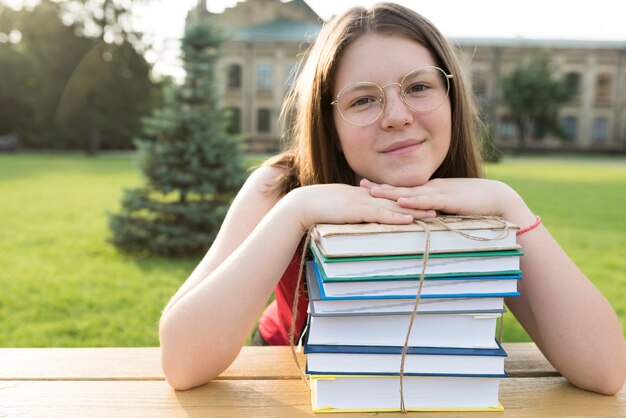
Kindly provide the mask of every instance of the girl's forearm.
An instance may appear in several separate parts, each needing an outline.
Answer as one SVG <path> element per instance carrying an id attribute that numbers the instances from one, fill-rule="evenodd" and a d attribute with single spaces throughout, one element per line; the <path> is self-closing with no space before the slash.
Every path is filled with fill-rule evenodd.
<path id="1" fill-rule="evenodd" d="M 574 384 L 582 388 L 605 394 L 615 393 L 622 387 L 626 374 L 626 346 L 620 323 L 612 307 L 599 291 L 569 258 L 542 225 L 518 237 L 525 254 L 522 258 L 523 279 L 520 283 L 521 299 L 514 298 L 508 303 L 511 309 L 548 359 L 560 372 Z"/>
<path id="2" fill-rule="evenodd" d="M 279 202 L 265 217 L 237 250 L 203 280 L 178 300 L 162 318 L 160 328 L 163 368 L 168 381 L 175 389 L 186 389 L 205 383 L 220 374 L 235 358 L 273 290 L 289 262 L 301 239 L 303 233 L 298 216 L 293 205 Z"/>

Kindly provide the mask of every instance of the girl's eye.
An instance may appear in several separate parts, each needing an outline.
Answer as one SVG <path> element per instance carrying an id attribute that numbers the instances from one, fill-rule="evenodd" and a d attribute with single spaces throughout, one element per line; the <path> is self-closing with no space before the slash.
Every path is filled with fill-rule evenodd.
<path id="1" fill-rule="evenodd" d="M 415 84 L 410 86 L 409 86 L 406 91 L 407 94 L 417 93 L 421 93 L 427 90 L 427 86 L 424 84 Z"/>
<path id="2" fill-rule="evenodd" d="M 371 97 L 361 97 L 359 98 L 358 98 L 352 102 L 351 107 L 358 107 L 367 105 L 375 102 L 375 99 Z"/>

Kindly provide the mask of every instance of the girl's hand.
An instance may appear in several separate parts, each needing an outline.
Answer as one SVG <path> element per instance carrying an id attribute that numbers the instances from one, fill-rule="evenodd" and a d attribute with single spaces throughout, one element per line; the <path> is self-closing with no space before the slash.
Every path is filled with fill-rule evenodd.
<path id="1" fill-rule="evenodd" d="M 431 180 L 421 186 L 413 187 L 396 187 L 388 185 L 374 183 L 365 179 L 360 182 L 361 187 L 369 190 L 371 196 L 396 201 L 400 207 L 410 209 L 424 211 L 430 210 L 459 215 L 499 216 L 514 222 L 522 222 L 533 219 L 532 214 L 522 199 L 514 190 L 504 183 L 492 180 L 475 178 L 441 178 Z"/>
<path id="2" fill-rule="evenodd" d="M 317 223 L 333 223 L 338 224 L 349 223 L 372 222 L 387 224 L 409 224 L 415 219 L 433 217 L 437 214 L 431 210 L 425 210 L 408 206 L 401 206 L 396 200 L 372 195 L 368 189 L 344 184 L 327 184 L 302 187 L 295 189 L 281 200 L 284 204 L 291 205 L 297 212 L 303 228 L 305 231 Z"/>

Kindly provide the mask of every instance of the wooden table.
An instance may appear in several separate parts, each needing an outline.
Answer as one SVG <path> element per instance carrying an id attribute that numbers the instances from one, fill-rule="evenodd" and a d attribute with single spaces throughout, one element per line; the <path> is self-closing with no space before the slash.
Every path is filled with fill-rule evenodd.
<path id="1" fill-rule="evenodd" d="M 310 394 L 300 377 L 288 347 L 244 347 L 236 361 L 219 379 L 198 388 L 182 392 L 173 391 L 164 380 L 160 365 L 159 348 L 66 348 L 0 349 L 0 417 L 169 417 L 217 417 L 222 416 L 245 417 L 289 417 L 312 416 Z M 598 416 L 611 417 L 626 416 L 626 386 L 616 396 L 604 396 L 577 389 L 557 374 L 532 343 L 503 344 L 509 355 L 506 367 L 511 377 L 501 382 L 500 399 L 505 408 L 504 412 L 446 414 L 442 413 L 384 413 L 379 415 L 385 417 L 415 416 L 424 417 L 492 417 L 502 416 L 529 417 Z M 377 415 L 371 414 L 339 414 L 346 418 Z M 299 359 L 304 365 L 304 354 Z M 317 414 L 322 418 L 328 414 Z"/>

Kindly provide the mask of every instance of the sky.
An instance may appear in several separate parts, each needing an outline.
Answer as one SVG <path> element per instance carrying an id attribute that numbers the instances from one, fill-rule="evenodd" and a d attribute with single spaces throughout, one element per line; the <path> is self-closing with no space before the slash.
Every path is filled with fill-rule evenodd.
<path id="1" fill-rule="evenodd" d="M 538 39 L 618 40 L 626 42 L 626 1 L 616 0 L 532 0 L 516 1 L 494 0 L 396 0 L 396 2 L 411 7 L 433 22 L 447 37 L 525 38 Z M 138 29 L 148 32 L 154 40 L 155 52 L 147 58 L 155 64 L 155 74 L 168 74 L 178 78 L 182 76 L 178 55 L 179 40 L 183 33 L 185 17 L 189 9 L 196 4 L 197 0 L 152 0 L 148 5 L 136 5 Z M 310 7 L 321 17 L 326 19 L 353 5 L 373 5 L 377 0 L 306 0 Z M 226 7 L 233 7 L 239 0 L 209 0 L 209 10 L 220 13 Z M 8 4 L 18 5 L 36 0 L 0 0 Z"/>
<path id="2" fill-rule="evenodd" d="M 430 20 L 448 37 L 528 38 L 600 40 L 617 40 L 626 42 L 626 2 L 613 0 L 532 0 L 517 1 L 489 0 L 396 0 L 398 2 L 414 9 Z M 189 8 L 196 4 L 196 0 L 158 0 L 144 13 L 147 31 L 159 28 L 155 36 L 163 41 L 158 57 L 152 58 L 158 61 L 154 72 L 181 76 L 181 71 L 177 61 L 176 40 L 182 35 L 184 18 Z M 372 5 L 377 0 L 306 0 L 310 7 L 322 18 L 326 19 L 353 5 Z M 233 7 L 239 0 L 209 0 L 209 9 L 214 12 L 221 12 L 226 7 Z"/>

